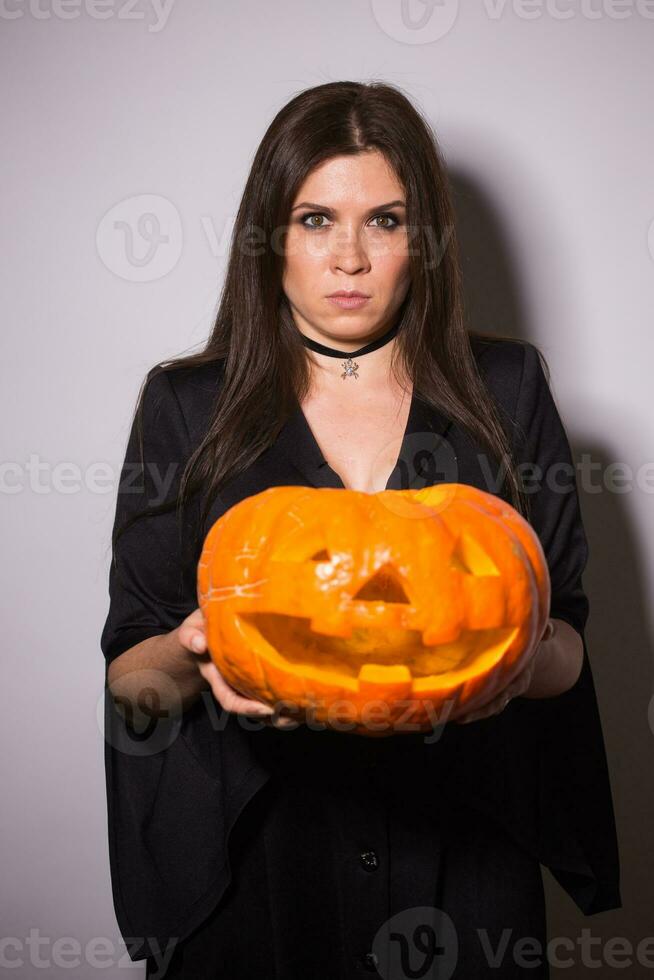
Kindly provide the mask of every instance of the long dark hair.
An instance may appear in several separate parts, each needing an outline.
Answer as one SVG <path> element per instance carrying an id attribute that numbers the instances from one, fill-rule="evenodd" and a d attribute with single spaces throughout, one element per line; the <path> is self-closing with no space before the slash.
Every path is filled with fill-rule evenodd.
<path id="1" fill-rule="evenodd" d="M 399 359 L 421 398 L 464 427 L 504 468 L 509 500 L 526 518 L 529 505 L 511 459 L 510 443 L 492 397 L 478 371 L 464 320 L 460 264 L 450 188 L 442 155 L 428 122 L 399 89 L 389 84 L 342 81 L 319 85 L 300 92 L 276 114 L 256 151 L 233 228 L 228 265 L 214 327 L 203 351 L 161 362 L 149 373 L 196 367 L 222 360 L 222 380 L 205 433 L 184 467 L 175 499 L 142 512 L 114 531 L 113 544 L 138 516 L 150 516 L 176 506 L 179 514 L 196 492 L 202 499 L 200 526 L 205 522 L 212 501 L 224 483 L 245 469 L 274 442 L 292 407 L 309 392 L 310 374 L 305 349 L 282 289 L 283 249 L 279 247 L 279 233 L 288 221 L 295 195 L 313 168 L 335 155 L 352 155 L 373 149 L 382 152 L 405 189 L 408 227 L 416 232 L 410 243 L 410 287 L 400 312 L 401 318 L 392 358 L 394 372 Z M 139 433 L 146 383 L 142 384 L 135 413 Z"/>

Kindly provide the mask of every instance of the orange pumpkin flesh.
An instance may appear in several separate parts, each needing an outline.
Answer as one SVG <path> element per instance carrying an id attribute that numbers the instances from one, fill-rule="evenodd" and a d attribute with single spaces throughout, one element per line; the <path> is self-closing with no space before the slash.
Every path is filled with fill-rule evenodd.
<path id="1" fill-rule="evenodd" d="M 212 658 L 227 681 L 246 695 L 274 704 L 290 702 L 295 717 L 366 734 L 385 735 L 398 731 L 424 731 L 481 705 L 520 672 L 545 626 L 551 599 L 549 574 L 540 541 L 528 522 L 500 498 L 464 484 L 441 484 L 415 491 L 389 490 L 373 494 L 336 488 L 274 487 L 238 502 L 213 525 L 206 538 L 198 567 L 198 598 L 206 619 L 208 645 Z"/>

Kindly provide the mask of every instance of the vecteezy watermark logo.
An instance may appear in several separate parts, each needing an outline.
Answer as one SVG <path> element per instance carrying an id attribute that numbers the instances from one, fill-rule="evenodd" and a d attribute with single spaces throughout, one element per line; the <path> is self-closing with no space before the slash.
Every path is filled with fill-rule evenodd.
<path id="1" fill-rule="evenodd" d="M 507 9 L 516 17 L 523 20 L 537 20 L 544 17 L 559 21 L 570 20 L 580 17 L 590 21 L 606 18 L 612 20 L 622 20 L 630 18 L 635 14 L 649 20 L 654 19 L 654 0 L 483 0 L 483 6 L 489 18 L 496 21 L 503 17 Z"/>
<path id="2" fill-rule="evenodd" d="M 96 237 L 96 248 L 102 262 L 109 270 L 124 280 L 135 282 L 150 282 L 164 277 L 175 267 L 181 257 L 183 238 L 181 218 L 174 204 L 160 195 L 146 194 L 128 198 L 116 204 L 105 213 L 98 226 Z"/>
<path id="3" fill-rule="evenodd" d="M 94 970 L 103 971 L 112 966 L 129 969 L 139 965 L 131 959 L 142 951 L 145 944 L 150 960 L 147 978 L 165 977 L 180 937 L 171 937 L 163 947 L 155 937 L 128 936 L 117 944 L 110 937 L 96 936 L 84 942 L 72 935 L 56 936 L 42 935 L 40 927 L 30 927 L 28 936 L 0 936 L 0 970 L 7 971 L 8 976 L 24 977 L 46 976 L 46 971 L 56 967 L 58 976 L 60 970 L 74 970 L 79 977 L 79 966 L 87 966 Z M 29 971 L 12 972 L 26 966 Z M 87 969 L 84 975 L 90 975 Z"/>
<path id="4" fill-rule="evenodd" d="M 13 496 L 28 492 L 40 495 L 89 493 L 105 495 L 115 493 L 118 483 L 118 494 L 143 495 L 143 507 L 156 506 L 168 500 L 172 486 L 182 466 L 174 461 L 165 465 L 146 460 L 143 468 L 139 460 L 125 462 L 123 467 L 109 460 L 97 460 L 83 466 L 71 459 L 45 460 L 37 453 L 30 453 L 27 460 L 0 460 L 0 495 Z M 638 492 L 654 495 L 654 460 L 646 460 L 636 469 L 626 462 L 593 460 L 589 453 L 582 453 L 577 464 L 558 461 L 545 468 L 531 462 L 520 462 L 516 468 L 526 494 L 538 494 L 543 487 L 556 494 L 571 493 L 577 487 L 581 492 L 591 494 L 626 494 Z M 459 482 L 457 456 L 447 440 L 432 431 L 407 434 L 391 478 L 389 489 L 420 489 L 437 484 Z M 490 493 L 499 494 L 506 477 L 506 466 L 497 464 L 482 452 L 477 457 L 482 478 L 475 486 Z M 380 451 L 379 465 L 386 473 L 390 465 L 393 442 Z M 142 473 L 147 479 L 147 490 L 142 485 Z"/>
<path id="5" fill-rule="evenodd" d="M 603 18 L 617 21 L 639 16 L 644 20 L 654 20 L 654 0 L 483 0 L 481 7 L 489 20 L 497 22 L 508 14 L 526 22 L 546 18 L 558 21 L 565 21 L 579 18 L 590 21 L 595 21 Z M 453 26 L 458 16 L 458 0 L 371 0 L 372 12 L 381 29 L 390 37 L 399 42 L 407 44 L 428 44 L 445 36 Z"/>
<path id="6" fill-rule="evenodd" d="M 0 0 L 0 20 L 16 20 L 26 16 L 36 20 L 48 20 L 53 19 L 65 21 L 76 19 L 83 15 L 92 20 L 148 21 L 148 33 L 158 33 L 165 27 L 171 12 L 174 0 L 146 0 L 144 11 L 137 9 L 139 5 L 138 0 Z"/>
<path id="7" fill-rule="evenodd" d="M 96 716 L 99 729 L 104 732 L 105 741 L 118 751 L 129 756 L 151 756 L 168 748 L 177 737 L 182 725 L 182 700 L 178 685 L 166 672 L 152 668 L 145 668 L 127 674 L 113 682 L 111 689 L 105 688 L 97 703 Z"/>
<path id="8" fill-rule="evenodd" d="M 545 944 L 537 936 L 521 935 L 509 926 L 499 930 L 479 927 L 474 929 L 475 940 L 469 929 L 465 929 L 465 942 L 478 946 L 472 957 L 479 970 L 474 975 L 505 974 L 507 965 L 512 965 L 514 975 L 528 976 L 530 972 L 546 963 L 555 969 L 567 969 L 578 966 L 596 970 L 602 966 L 623 970 L 636 965 L 649 969 L 654 968 L 654 936 L 645 936 L 636 945 L 624 936 L 611 936 L 605 939 L 585 926 L 577 937 L 553 936 Z M 403 910 L 385 922 L 376 934 L 365 964 L 374 965 L 379 975 L 388 980 L 449 980 L 461 959 L 463 937 L 459 937 L 453 920 L 444 910 L 431 906 L 417 906 Z"/>
<path id="9" fill-rule="evenodd" d="M 99 699 L 96 711 L 98 728 L 104 735 L 104 740 L 117 751 L 128 756 L 151 756 L 168 749 L 180 734 L 183 724 L 180 694 L 172 678 L 156 669 L 142 669 L 125 675 L 114 682 Z M 454 705 L 452 698 L 437 704 L 427 698 L 394 698 L 392 704 L 378 698 L 367 699 L 362 703 L 343 698 L 328 701 L 308 691 L 308 703 L 300 704 L 292 699 L 276 699 L 273 704 L 277 726 L 282 731 L 293 731 L 301 725 L 314 732 L 330 731 L 345 733 L 363 729 L 373 735 L 384 737 L 406 734 L 420 734 L 426 746 L 440 741 Z M 262 731 L 267 722 L 256 714 L 226 711 L 211 691 L 203 690 L 200 694 L 201 707 L 206 713 L 209 726 L 218 733 L 237 725 L 248 732 Z M 417 710 L 424 718 L 420 723 L 415 720 Z"/>
<path id="10" fill-rule="evenodd" d="M 379 974 L 387 980 L 449 980 L 455 969 L 458 957 L 458 937 L 453 921 L 443 910 L 432 906 L 418 906 L 402 910 L 385 922 L 375 935 L 372 945 L 372 959 Z"/>
<path id="11" fill-rule="evenodd" d="M 404 44 L 427 44 L 438 40 L 449 33 L 457 18 L 459 6 L 458 0 L 371 0 L 372 13 L 381 29 L 391 38 Z"/>

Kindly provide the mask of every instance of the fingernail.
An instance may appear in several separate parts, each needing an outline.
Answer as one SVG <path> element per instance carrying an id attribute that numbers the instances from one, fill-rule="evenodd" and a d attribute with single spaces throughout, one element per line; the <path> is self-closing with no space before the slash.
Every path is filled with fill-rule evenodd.
<path id="1" fill-rule="evenodd" d="M 197 652 L 202 652 L 204 648 L 204 641 L 202 637 L 197 635 L 192 638 L 191 644 L 192 648 Z"/>

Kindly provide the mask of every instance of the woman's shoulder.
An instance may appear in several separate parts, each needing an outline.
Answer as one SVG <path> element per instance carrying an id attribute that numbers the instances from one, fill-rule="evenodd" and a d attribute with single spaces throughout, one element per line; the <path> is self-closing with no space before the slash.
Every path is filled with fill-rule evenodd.
<path id="1" fill-rule="evenodd" d="M 222 380 L 226 361 L 226 357 L 222 357 L 199 363 L 176 363 L 168 364 L 162 362 L 152 367 L 148 374 L 148 378 L 160 375 L 165 375 L 165 380 L 159 380 L 161 384 L 169 385 L 177 396 L 185 399 L 200 398 L 214 395 L 219 388 Z"/>
<path id="2" fill-rule="evenodd" d="M 145 397 L 160 412 L 162 405 L 167 406 L 169 411 L 177 413 L 181 412 L 189 432 L 197 435 L 205 425 L 215 399 L 222 382 L 226 358 L 222 357 L 199 363 L 166 364 L 162 362 L 155 365 L 147 372 Z"/>
<path id="3" fill-rule="evenodd" d="M 148 373 L 148 378 L 161 374 L 165 374 L 170 385 L 177 393 L 185 390 L 214 393 L 222 378 L 226 360 L 225 356 L 197 363 L 191 360 L 187 363 L 175 363 L 168 364 L 164 361 L 153 366 Z"/>
<path id="4" fill-rule="evenodd" d="M 469 332 L 469 337 L 471 348 L 479 371 L 488 387 L 503 406 L 511 413 L 517 405 L 519 394 L 525 381 L 539 373 L 541 369 L 541 355 L 535 344 L 523 339 Z"/>
<path id="5" fill-rule="evenodd" d="M 520 376 L 527 358 L 532 358 L 537 352 L 537 348 L 532 342 L 519 338 L 469 331 L 469 338 L 472 351 L 479 368 L 487 373 L 491 372 L 509 374 Z"/>

